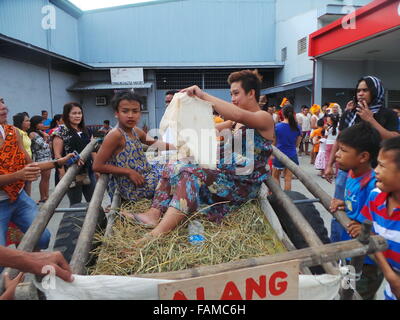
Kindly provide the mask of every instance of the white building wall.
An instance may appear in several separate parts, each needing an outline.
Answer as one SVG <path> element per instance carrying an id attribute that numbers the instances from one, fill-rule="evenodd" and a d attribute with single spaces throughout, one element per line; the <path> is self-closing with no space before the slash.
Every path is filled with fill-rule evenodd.
<path id="1" fill-rule="evenodd" d="M 304 53 L 298 55 L 298 40 L 307 36 L 307 49 L 308 47 L 308 35 L 316 30 L 317 30 L 317 10 L 311 10 L 311 11 L 283 20 L 277 22 L 276 31 L 276 58 L 279 62 L 281 59 L 281 50 L 286 47 L 287 49 L 287 58 L 284 62 L 284 68 L 276 72 L 275 85 L 299 81 L 312 78 L 313 67 L 313 63 L 308 55 L 308 50 Z"/>

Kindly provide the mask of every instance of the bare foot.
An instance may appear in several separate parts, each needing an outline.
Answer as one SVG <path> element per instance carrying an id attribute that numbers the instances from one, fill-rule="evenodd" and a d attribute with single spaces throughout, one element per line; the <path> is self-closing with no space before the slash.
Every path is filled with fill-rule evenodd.
<path id="1" fill-rule="evenodd" d="M 151 227 L 155 227 L 158 223 L 160 219 L 161 212 L 157 209 L 153 208 L 150 208 L 149 210 L 144 213 L 134 214 L 131 213 L 125 210 L 121 210 L 120 214 L 127 218 L 131 219 L 136 223 L 146 226 Z"/>

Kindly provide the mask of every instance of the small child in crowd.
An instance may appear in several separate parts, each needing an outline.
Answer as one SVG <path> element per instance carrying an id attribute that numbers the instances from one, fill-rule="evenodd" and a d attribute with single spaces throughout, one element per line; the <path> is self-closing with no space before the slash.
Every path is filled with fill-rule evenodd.
<path id="1" fill-rule="evenodd" d="M 325 117 L 327 126 L 326 131 L 326 139 L 325 156 L 325 160 L 324 169 L 325 169 L 329 161 L 333 146 L 335 143 L 339 133 L 338 126 L 339 118 L 332 114 L 330 114 Z M 337 168 L 336 166 L 336 170 L 335 174 L 337 174 Z"/>
<path id="2" fill-rule="evenodd" d="M 131 91 L 124 91 L 116 94 L 111 103 L 115 111 L 115 115 L 118 120 L 118 125 L 107 134 L 98 152 L 93 165 L 93 170 L 102 173 L 112 174 L 109 185 L 108 191 L 111 198 L 117 188 L 123 200 L 136 201 L 144 198 L 151 199 L 153 196 L 160 177 L 161 168 L 156 165 L 152 165 L 148 162 L 142 146 L 142 144 L 158 146 L 162 149 L 166 150 L 175 148 L 170 144 L 155 140 L 137 127 L 140 119 L 142 102 L 140 97 Z"/>
<path id="3" fill-rule="evenodd" d="M 312 140 L 313 146 L 313 152 L 318 155 L 317 156 L 315 162 L 315 167 L 317 170 L 321 170 L 321 171 L 320 175 L 323 176 L 323 172 L 325 168 L 325 149 L 324 144 L 321 149 L 321 142 L 325 143 L 326 139 L 324 139 L 325 133 L 325 126 L 324 119 L 318 119 L 317 124 L 318 128 L 314 130 L 313 131 L 310 136 Z M 318 154 L 321 152 L 321 155 Z"/>
<path id="4" fill-rule="evenodd" d="M 388 249 L 383 252 L 379 252 L 375 253 L 375 257 L 379 266 L 382 271 L 387 282 L 384 294 L 387 300 L 396 300 L 400 299 L 400 136 L 383 141 L 378 157 L 378 165 L 375 170 L 377 183 L 376 188 L 371 192 L 367 201 L 361 212 L 364 218 L 371 220 L 373 223 L 373 231 L 377 234 L 385 238 L 388 244 Z"/>
<path id="5" fill-rule="evenodd" d="M 352 221 L 348 226 L 348 230 L 345 230 L 339 222 L 333 219 L 331 225 L 331 241 L 335 242 L 349 240 L 358 236 L 361 230 L 361 224 L 366 218 L 362 216 L 360 212 L 366 201 L 371 191 L 375 188 L 376 180 L 374 171 L 372 168 L 371 163 L 377 156 L 379 150 L 380 138 L 378 131 L 365 121 L 358 124 L 348 128 L 341 132 L 337 139 L 339 148 L 335 155 L 337 164 L 341 170 L 349 170 L 345 188 L 344 200 L 333 199 L 330 208 L 332 212 L 339 210 L 345 210 L 346 214 Z M 383 276 L 378 267 L 371 259 L 367 257 L 364 262 L 361 279 L 357 283 L 357 292 L 366 300 L 373 299 L 383 280 Z"/>

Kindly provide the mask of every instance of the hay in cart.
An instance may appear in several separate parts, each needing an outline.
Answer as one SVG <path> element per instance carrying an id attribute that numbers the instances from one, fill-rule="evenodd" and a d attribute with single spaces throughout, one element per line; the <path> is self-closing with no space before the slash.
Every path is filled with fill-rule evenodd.
<path id="1" fill-rule="evenodd" d="M 258 200 L 251 200 L 224 218 L 220 225 L 209 221 L 201 214 L 201 210 L 168 234 L 160 238 L 152 239 L 142 248 L 134 248 L 134 243 L 150 230 L 121 217 L 117 218 L 113 227 L 113 236 L 107 238 L 98 232 L 94 238 L 102 244 L 92 252 L 97 256 L 97 264 L 89 269 L 89 273 L 93 275 L 129 275 L 177 271 L 204 265 L 214 265 L 237 260 L 281 253 L 288 251 L 278 238 L 262 211 Z M 205 242 L 201 246 L 190 244 L 188 240 L 188 224 L 191 219 L 200 220 L 204 227 Z M 151 203 L 148 199 L 135 203 L 123 203 L 120 209 L 128 209 L 132 212 L 142 212 L 149 208 Z M 128 250 L 129 254 L 124 253 Z"/>

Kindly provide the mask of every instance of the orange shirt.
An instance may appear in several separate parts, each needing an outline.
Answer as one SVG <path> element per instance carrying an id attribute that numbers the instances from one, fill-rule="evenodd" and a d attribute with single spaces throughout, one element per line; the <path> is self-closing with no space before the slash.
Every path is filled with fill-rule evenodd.
<path id="1" fill-rule="evenodd" d="M 10 174 L 23 169 L 26 164 L 25 156 L 24 152 L 20 148 L 18 142 L 16 130 L 13 126 L 9 125 L 3 125 L 5 136 L 4 142 L 0 149 L 0 175 Z M 2 186 L 0 188 L 5 191 L 9 198 L 11 202 L 14 202 L 18 197 L 21 190 L 24 186 L 24 181 L 21 180 L 8 185 Z"/>
<path id="2" fill-rule="evenodd" d="M 322 132 L 323 128 L 318 128 L 314 130 L 313 131 L 310 136 L 311 139 L 313 140 L 314 137 L 322 137 Z M 320 146 L 319 142 L 315 144 L 314 143 L 313 151 L 316 153 L 318 153 L 319 149 L 319 144 Z"/>

